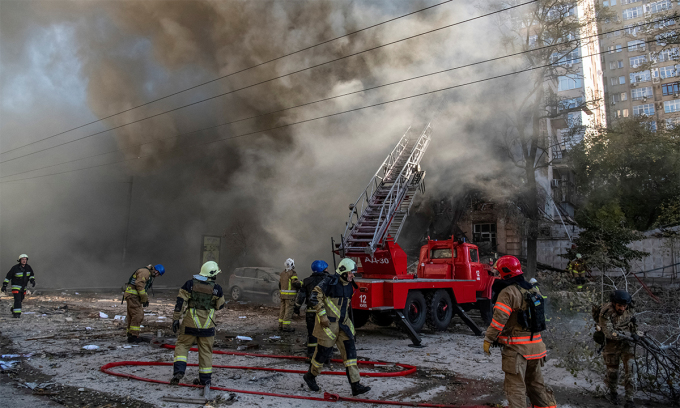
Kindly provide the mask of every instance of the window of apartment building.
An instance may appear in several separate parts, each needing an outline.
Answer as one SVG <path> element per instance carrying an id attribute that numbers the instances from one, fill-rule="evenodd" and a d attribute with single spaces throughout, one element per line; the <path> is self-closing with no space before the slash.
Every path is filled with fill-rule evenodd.
<path id="1" fill-rule="evenodd" d="M 651 79 L 651 75 L 649 70 L 644 70 L 646 71 L 642 71 L 629 74 L 631 84 L 641 82 L 650 81 Z"/>
<path id="2" fill-rule="evenodd" d="M 614 110 L 613 113 L 614 118 L 620 118 L 621 116 L 621 110 Z"/>
<path id="3" fill-rule="evenodd" d="M 497 244 L 496 235 L 496 224 L 473 224 L 473 238 L 475 243 L 486 242 L 490 242 L 492 249 L 495 249 Z"/>
<path id="4" fill-rule="evenodd" d="M 643 14 L 643 8 L 642 6 L 639 6 L 630 8 L 623 10 L 623 20 L 628 20 L 634 18 L 641 17 Z"/>
<path id="5" fill-rule="evenodd" d="M 629 115 L 629 110 L 627 109 L 623 109 L 622 112 L 622 116 L 624 117 L 628 117 Z"/>
<path id="6" fill-rule="evenodd" d="M 649 130 L 656 132 L 657 130 L 657 122 L 655 121 L 651 121 L 646 123 Z"/>
<path id="7" fill-rule="evenodd" d="M 633 112 L 634 116 L 639 116 L 643 115 L 650 116 L 654 115 L 655 112 L 653 103 L 647 103 L 649 104 L 638 105 L 633 107 Z"/>
<path id="8" fill-rule="evenodd" d="M 614 45 L 609 45 L 607 49 L 610 54 L 614 53 L 616 48 L 615 47 Z"/>
<path id="9" fill-rule="evenodd" d="M 631 99 L 634 100 L 640 100 L 646 98 L 651 98 L 653 95 L 652 87 L 638 87 L 640 88 L 635 88 L 631 89 Z"/>
<path id="10" fill-rule="evenodd" d="M 580 74 L 566 74 L 568 75 L 558 77 L 558 91 L 562 91 L 580 88 L 582 87 L 582 80 Z"/>
<path id="11" fill-rule="evenodd" d="M 618 81 L 619 79 L 619 84 L 624 84 L 626 83 L 626 79 L 625 76 L 619 76 Z"/>
<path id="12" fill-rule="evenodd" d="M 627 99 L 627 94 L 626 92 L 622 92 L 621 94 L 620 92 L 620 100 L 622 101 L 626 101 Z"/>
<path id="13" fill-rule="evenodd" d="M 641 56 L 630 57 L 629 59 L 629 63 L 631 68 L 637 68 L 641 65 L 648 61 L 647 60 L 646 55 L 639 55 Z"/>
<path id="14" fill-rule="evenodd" d="M 643 0 L 621 0 L 621 4 L 624 5 L 626 5 L 636 3 L 641 1 Z"/>
<path id="15" fill-rule="evenodd" d="M 624 26 L 624 32 L 629 35 L 632 36 L 636 37 L 638 33 L 641 29 L 641 26 L 638 24 L 630 24 Z"/>
<path id="16" fill-rule="evenodd" d="M 612 104 L 616 104 L 615 103 L 620 101 L 620 95 L 618 94 L 614 94 L 612 95 L 611 96 L 611 100 Z"/>
<path id="17" fill-rule="evenodd" d="M 617 63 L 617 67 L 619 68 L 623 68 L 624 66 L 624 61 L 622 60 L 618 60 Z"/>
<path id="18" fill-rule="evenodd" d="M 610 77 L 610 84 L 613 86 L 618 84 L 618 79 L 615 77 Z"/>
<path id="19" fill-rule="evenodd" d="M 581 126 L 582 122 L 582 114 L 581 110 L 576 112 L 569 112 L 567 115 L 567 123 L 569 128 L 573 128 L 576 127 Z"/>
<path id="20" fill-rule="evenodd" d="M 621 36 L 623 32 L 623 30 L 615 30 L 617 31 L 607 32 L 606 37 L 606 38 L 615 37 Z"/>
<path id="21" fill-rule="evenodd" d="M 606 7 L 615 6 L 617 4 L 617 0 L 604 0 L 603 2 L 603 6 Z"/>
<path id="22" fill-rule="evenodd" d="M 609 64 L 609 68 L 613 70 L 613 69 L 617 69 L 617 65 L 616 61 L 611 61 Z"/>
<path id="23" fill-rule="evenodd" d="M 561 100 L 558 105 L 558 111 L 566 110 L 569 109 L 573 109 L 582 104 L 583 98 L 579 97 L 576 98 L 566 99 Z"/>
<path id="24" fill-rule="evenodd" d="M 666 113 L 679 112 L 680 110 L 680 99 L 675 99 L 677 100 L 665 101 L 664 102 L 664 112 Z"/>
<path id="25" fill-rule="evenodd" d="M 634 41 L 629 41 L 627 44 L 628 50 L 629 52 L 634 51 L 644 52 L 646 43 L 642 40 L 632 40 Z"/>
<path id="26" fill-rule="evenodd" d="M 663 11 L 668 10 L 673 6 L 671 0 L 660 0 L 655 2 L 651 2 L 645 5 L 644 6 L 644 13 L 658 13 Z"/>
<path id="27" fill-rule="evenodd" d="M 676 60 L 680 59 L 680 53 L 678 49 L 679 48 L 672 48 L 670 49 L 665 49 L 656 54 L 656 59 L 660 62 L 675 60 Z"/>
<path id="28" fill-rule="evenodd" d="M 662 87 L 662 94 L 663 96 L 674 95 L 677 97 L 680 92 L 680 82 L 672 82 L 674 83 L 663 84 Z"/>
<path id="29" fill-rule="evenodd" d="M 677 73 L 676 65 L 669 65 L 671 66 L 660 67 L 658 68 L 660 76 L 663 79 L 667 78 L 674 77 L 678 74 Z"/>
<path id="30" fill-rule="evenodd" d="M 676 118 L 671 118 L 665 119 L 665 127 L 670 130 L 680 125 L 680 117 L 674 117 Z"/>
<path id="31" fill-rule="evenodd" d="M 623 48 L 622 49 L 622 45 L 617 45 L 615 46 L 616 52 L 622 52 Z"/>

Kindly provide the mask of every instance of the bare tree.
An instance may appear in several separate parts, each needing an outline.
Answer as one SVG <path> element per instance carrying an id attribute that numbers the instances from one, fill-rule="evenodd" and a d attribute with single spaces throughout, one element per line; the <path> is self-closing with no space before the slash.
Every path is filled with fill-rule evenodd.
<path id="1" fill-rule="evenodd" d="M 228 248 L 239 257 L 244 257 L 248 255 L 250 239 L 245 223 L 242 221 L 237 221 L 235 225 L 231 229 L 227 229 L 223 235 Z"/>

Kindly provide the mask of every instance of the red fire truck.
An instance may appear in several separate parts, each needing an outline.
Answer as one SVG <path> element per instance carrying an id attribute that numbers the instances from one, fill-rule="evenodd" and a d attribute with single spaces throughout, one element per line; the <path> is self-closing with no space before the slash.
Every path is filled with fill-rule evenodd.
<path id="1" fill-rule="evenodd" d="M 419 135 L 409 128 L 379 168 L 358 200 L 350 206 L 349 220 L 339 243 L 333 242 L 333 253 L 358 260 L 360 267 L 355 281 L 358 286 L 352 301 L 355 326 L 360 327 L 370 319 L 378 325 L 387 326 L 395 322 L 406 330 L 415 346 L 421 346 L 419 333 L 425 325 L 436 330 L 445 330 L 456 313 L 478 336 L 482 332 L 464 311 L 477 308 L 487 324 L 491 317 L 492 286 L 495 279 L 488 265 L 480 263 L 478 246 L 451 238 L 447 240 L 430 240 L 421 248 L 417 268 L 409 273 L 406 254 L 397 241 L 417 191 L 424 189 L 424 172 L 420 167 L 420 161 L 430 142 L 431 127 L 429 123 Z"/>

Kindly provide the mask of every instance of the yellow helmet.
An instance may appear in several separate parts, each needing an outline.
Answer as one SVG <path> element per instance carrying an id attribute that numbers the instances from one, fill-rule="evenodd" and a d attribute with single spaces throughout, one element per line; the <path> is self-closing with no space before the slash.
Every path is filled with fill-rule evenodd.
<path id="1" fill-rule="evenodd" d="M 356 262 L 349 258 L 345 258 L 340 261 L 340 262 L 336 271 L 338 274 L 342 274 L 350 271 L 355 272 L 357 271 L 357 267 Z"/>
<path id="2" fill-rule="evenodd" d="M 221 272 L 217 263 L 213 261 L 207 261 L 201 268 L 200 275 L 209 278 L 213 278 L 218 274 Z"/>

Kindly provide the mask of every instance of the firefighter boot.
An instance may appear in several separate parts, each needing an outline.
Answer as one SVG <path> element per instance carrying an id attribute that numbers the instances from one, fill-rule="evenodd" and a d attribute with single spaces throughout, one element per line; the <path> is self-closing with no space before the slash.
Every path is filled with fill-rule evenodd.
<path id="1" fill-rule="evenodd" d="M 178 385 L 183 377 L 184 375 L 181 373 L 175 373 L 170 381 L 170 385 Z"/>
<path id="2" fill-rule="evenodd" d="M 288 325 L 286 326 L 284 326 L 282 330 L 284 332 L 295 332 L 295 329 L 291 327 Z"/>
<path id="3" fill-rule="evenodd" d="M 355 383 L 351 383 L 352 395 L 355 396 L 368 392 L 371 388 L 367 386 L 361 385 L 359 381 Z"/>
<path id="4" fill-rule="evenodd" d="M 636 405 L 633 400 L 629 400 L 625 402 L 624 408 L 636 408 Z"/>
<path id="5" fill-rule="evenodd" d="M 608 393 L 607 399 L 614 405 L 619 405 L 619 401 L 618 394 L 616 390 L 610 390 L 609 395 Z"/>
<path id="6" fill-rule="evenodd" d="M 310 372 L 312 371 L 309 371 L 303 375 L 303 379 L 308 386 L 312 391 L 319 391 L 320 389 L 317 383 L 316 382 L 315 376 Z"/>
<path id="7" fill-rule="evenodd" d="M 127 338 L 128 343 L 139 343 L 141 341 L 139 337 L 137 336 L 132 335 L 128 335 L 128 340 Z"/>

